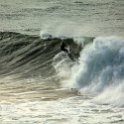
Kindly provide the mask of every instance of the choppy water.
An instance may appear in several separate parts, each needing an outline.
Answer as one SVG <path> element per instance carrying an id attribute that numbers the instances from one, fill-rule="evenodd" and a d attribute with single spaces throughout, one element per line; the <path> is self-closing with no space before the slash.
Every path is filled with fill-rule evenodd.
<path id="1" fill-rule="evenodd" d="M 2 31 L 8 30 L 6 31 L 23 32 L 37 34 L 42 30 L 58 35 L 62 34 L 66 35 L 91 36 L 108 35 L 118 35 L 122 36 L 124 35 L 123 30 L 124 32 L 124 4 L 123 0 L 72 0 L 66 1 L 68 0 L 51 0 L 53 1 L 47 0 L 18 0 L 20 1 L 14 0 L 0 0 L 0 26 Z"/>
<path id="2" fill-rule="evenodd" d="M 18 1 L 14 0 L 0 0 L 0 77 L 0 123 L 3 124 L 71 124 L 118 124 L 124 124 L 124 40 L 123 36 L 124 32 L 124 0 L 80 0 L 79 1 L 73 0 L 68 1 L 62 0 L 34 0 L 26 1 L 22 0 Z M 70 53 L 69 55 L 61 50 L 61 45 L 63 41 L 66 45 Z"/>

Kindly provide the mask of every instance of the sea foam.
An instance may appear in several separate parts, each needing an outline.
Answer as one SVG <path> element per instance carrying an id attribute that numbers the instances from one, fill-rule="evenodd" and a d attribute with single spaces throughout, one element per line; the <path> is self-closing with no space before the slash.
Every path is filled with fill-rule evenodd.
<path id="1" fill-rule="evenodd" d="M 62 84 L 66 87 L 72 88 L 76 88 L 80 93 L 90 93 L 91 95 L 95 95 L 94 101 L 103 104 L 110 104 L 120 106 L 124 106 L 124 93 L 123 95 L 124 87 L 124 40 L 120 38 L 114 37 L 96 37 L 93 42 L 85 46 L 82 50 L 80 54 L 80 57 L 77 63 L 73 64 L 75 65 L 71 67 L 71 73 L 69 80 L 64 80 Z M 67 74 L 67 69 L 66 72 Z"/>

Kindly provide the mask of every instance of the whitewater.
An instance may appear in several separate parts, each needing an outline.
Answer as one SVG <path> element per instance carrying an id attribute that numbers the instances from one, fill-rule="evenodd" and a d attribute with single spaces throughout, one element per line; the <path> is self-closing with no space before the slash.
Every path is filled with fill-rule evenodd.
<path id="1" fill-rule="evenodd" d="M 0 0 L 0 123 L 3 124 L 79 124 L 124 124 L 124 0 L 72 0 L 68 1 L 64 0 L 52 0 L 54 1 L 46 0 L 26 0 L 28 1 L 20 0 L 19 1 L 13 0 L 8 1 L 6 0 Z M 66 49 L 69 52 L 62 51 L 62 44 L 64 44 Z"/>

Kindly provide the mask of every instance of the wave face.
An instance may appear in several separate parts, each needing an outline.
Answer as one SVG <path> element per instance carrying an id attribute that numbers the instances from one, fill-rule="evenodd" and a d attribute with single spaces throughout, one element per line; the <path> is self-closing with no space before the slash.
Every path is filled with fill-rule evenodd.
<path id="1" fill-rule="evenodd" d="M 82 50 L 80 54 L 79 63 L 72 67 L 72 70 L 70 78 L 66 84 L 66 86 L 73 88 L 77 88 L 82 94 L 85 93 L 89 93 L 95 95 L 97 94 L 97 97 L 95 97 L 94 101 L 99 103 L 106 104 L 111 104 L 119 106 L 124 106 L 124 40 L 114 37 L 99 37 L 94 39 L 93 43 L 92 43 L 88 45 Z"/>
<path id="2" fill-rule="evenodd" d="M 50 43 L 45 42 L 38 37 L 36 36 L 23 35 L 18 33 L 8 32 L 1 32 L 0 35 L 0 56 L 1 56 L 0 63 L 1 67 L 0 72 L 1 74 L 14 73 L 20 73 L 24 76 L 35 75 L 39 75 L 39 71 L 40 72 L 42 76 L 46 76 L 49 73 L 45 71 L 48 69 L 46 68 L 51 68 L 52 70 L 51 64 L 50 64 L 52 60 L 51 59 L 58 50 L 57 47 L 58 43 L 59 45 L 58 41 L 48 42 Z M 51 48 L 52 45 L 54 49 Z M 48 72 L 51 73 L 51 72 L 52 71 Z M 48 66 L 43 66 L 46 65 Z M 46 45 L 48 46 L 45 46 Z"/>
<path id="3" fill-rule="evenodd" d="M 54 56 L 60 52 L 61 52 L 61 49 L 60 49 L 62 42 L 65 42 L 66 45 L 70 47 L 71 53 L 76 58 L 78 58 L 80 49 L 78 49 L 80 45 L 76 45 L 76 44 L 72 38 L 63 38 L 65 39 L 49 37 L 41 39 L 39 36 L 34 36 L 11 32 L 0 32 L 0 72 L 1 76 L 3 73 L 4 75 L 9 74 L 13 74 L 17 73 L 21 75 L 22 76 L 35 76 L 48 77 L 55 74 L 56 72 L 52 64 Z"/>

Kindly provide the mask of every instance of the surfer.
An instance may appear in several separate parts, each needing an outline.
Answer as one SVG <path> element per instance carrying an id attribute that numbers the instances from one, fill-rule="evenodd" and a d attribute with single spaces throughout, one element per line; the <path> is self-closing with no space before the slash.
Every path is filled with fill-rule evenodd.
<path id="1" fill-rule="evenodd" d="M 69 58 L 73 61 L 74 61 L 74 59 L 71 54 L 69 47 L 66 46 L 65 42 L 62 42 L 61 46 L 61 50 L 68 54 Z"/>
<path id="2" fill-rule="evenodd" d="M 63 41 L 61 45 L 61 50 L 67 53 L 69 53 L 68 48 L 67 50 L 66 45 Z"/>

